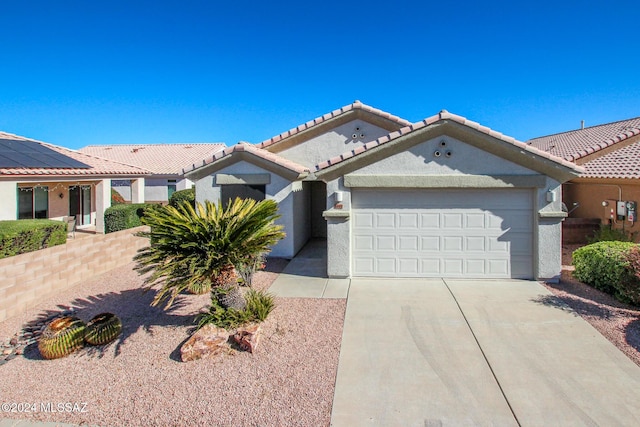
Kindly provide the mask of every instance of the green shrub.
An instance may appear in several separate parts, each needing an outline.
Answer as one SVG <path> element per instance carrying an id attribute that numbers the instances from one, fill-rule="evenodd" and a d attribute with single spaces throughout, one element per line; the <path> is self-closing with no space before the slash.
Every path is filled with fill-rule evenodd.
<path id="1" fill-rule="evenodd" d="M 622 230 L 612 228 L 611 225 L 604 225 L 603 223 L 593 236 L 587 238 L 588 243 L 595 243 L 605 241 L 610 241 L 629 242 L 633 241 L 633 235 Z"/>
<path id="2" fill-rule="evenodd" d="M 67 224 L 63 222 L 59 221 L 44 219 L 35 219 L 31 220 L 20 220 L 0 221 L 0 258 L 12 256 L 66 243 L 67 231 Z"/>
<path id="3" fill-rule="evenodd" d="M 105 227 L 105 233 L 109 233 L 132 228 L 142 225 L 141 220 L 147 210 L 155 208 L 158 205 L 148 204 L 121 204 L 112 206 L 106 210 L 104 215 Z"/>
<path id="4" fill-rule="evenodd" d="M 640 305 L 640 247 L 635 244 L 629 251 L 625 253 L 625 257 L 628 264 L 628 269 L 631 277 L 629 280 L 621 282 L 617 287 L 618 289 L 618 293 L 626 300 L 636 305 Z"/>
<path id="5" fill-rule="evenodd" d="M 184 201 L 188 201 L 191 205 L 195 207 L 195 188 L 190 188 L 192 189 L 188 189 L 176 191 L 172 194 L 169 200 L 170 205 L 177 208 Z"/>
<path id="6" fill-rule="evenodd" d="M 628 260 L 625 255 L 636 245 L 630 242 L 608 241 L 604 241 L 582 247 L 576 250 L 573 254 L 573 263 L 575 267 L 574 275 L 577 279 L 598 289 L 620 298 L 625 298 L 619 291 L 620 287 L 631 279 Z"/>

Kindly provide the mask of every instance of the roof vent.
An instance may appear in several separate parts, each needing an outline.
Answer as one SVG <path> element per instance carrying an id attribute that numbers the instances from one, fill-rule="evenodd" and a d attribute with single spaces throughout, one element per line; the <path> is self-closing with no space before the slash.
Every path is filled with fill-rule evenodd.
<path id="1" fill-rule="evenodd" d="M 585 125 L 585 121 L 583 120 L 581 120 L 581 129 L 584 129 Z"/>

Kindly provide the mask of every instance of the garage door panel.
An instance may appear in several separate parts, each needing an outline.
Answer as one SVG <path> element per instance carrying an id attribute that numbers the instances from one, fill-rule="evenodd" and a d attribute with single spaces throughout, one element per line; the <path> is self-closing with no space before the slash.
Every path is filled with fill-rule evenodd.
<path id="1" fill-rule="evenodd" d="M 352 232 L 354 237 L 353 267 L 355 276 L 434 277 L 508 277 L 529 278 L 533 276 L 532 247 L 533 229 L 532 192 L 524 190 L 453 191 L 449 192 L 424 190 L 408 191 L 369 190 L 357 189 L 352 192 L 353 214 Z"/>
<path id="2" fill-rule="evenodd" d="M 396 274 L 396 258 L 381 258 L 379 257 L 375 259 L 376 272 L 383 275 L 388 274 Z"/>
<path id="3" fill-rule="evenodd" d="M 383 229 L 387 228 L 392 229 L 396 229 L 396 215 L 393 213 L 375 213 L 375 222 L 377 227 Z"/>

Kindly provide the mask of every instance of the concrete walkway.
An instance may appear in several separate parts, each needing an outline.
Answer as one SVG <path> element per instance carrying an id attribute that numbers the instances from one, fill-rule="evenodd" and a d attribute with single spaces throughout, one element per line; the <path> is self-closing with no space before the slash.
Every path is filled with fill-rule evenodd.
<path id="1" fill-rule="evenodd" d="M 585 321 L 567 307 L 559 306 L 549 292 L 537 282 L 508 280 L 477 281 L 430 279 L 353 279 L 350 286 L 332 414 L 332 426 L 387 425 L 418 426 L 508 425 L 537 426 L 559 425 L 566 426 L 640 426 L 640 369 Z"/>
<path id="2" fill-rule="evenodd" d="M 270 287 L 269 292 L 279 297 L 304 298 L 347 298 L 350 281 L 349 279 L 328 279 L 326 267 L 327 263 L 327 255 L 326 240 L 318 239 L 309 242 L 289 263 Z"/>

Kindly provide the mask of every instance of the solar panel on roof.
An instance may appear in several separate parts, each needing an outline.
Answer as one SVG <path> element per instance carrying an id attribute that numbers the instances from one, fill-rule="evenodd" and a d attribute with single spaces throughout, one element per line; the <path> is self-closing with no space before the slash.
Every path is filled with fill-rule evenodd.
<path id="1" fill-rule="evenodd" d="M 87 169 L 92 167 L 51 149 L 37 142 L 32 141 L 5 139 L 0 139 L 0 168 L 62 168 Z"/>

